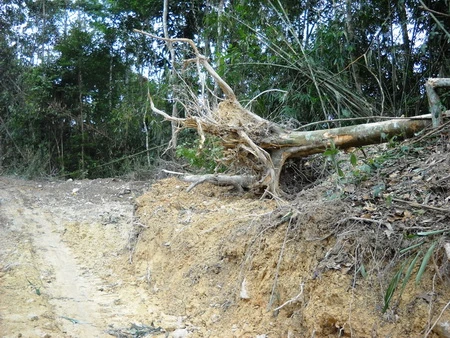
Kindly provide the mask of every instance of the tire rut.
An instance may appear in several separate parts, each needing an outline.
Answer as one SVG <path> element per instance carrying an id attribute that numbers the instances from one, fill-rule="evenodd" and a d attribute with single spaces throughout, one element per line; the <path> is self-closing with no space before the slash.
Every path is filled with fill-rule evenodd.
<path id="1" fill-rule="evenodd" d="M 55 228 L 56 224 L 64 224 L 52 214 L 52 221 L 38 215 L 41 210 L 33 210 L 33 215 L 27 215 L 28 210 L 24 213 L 26 224 L 34 223 L 36 228 L 33 238 L 33 245 L 36 250 L 39 266 L 45 269 L 40 273 L 46 277 L 45 291 L 49 298 L 49 302 L 53 307 L 53 311 L 63 333 L 69 333 L 76 337 L 98 337 L 109 336 L 104 333 L 107 324 L 97 316 L 102 312 L 98 303 L 92 300 L 98 296 L 93 294 L 97 288 L 98 280 L 84 276 L 82 269 L 78 264 L 71 251 L 61 239 L 59 231 Z"/>
<path id="2" fill-rule="evenodd" d="M 118 199 L 114 189 L 122 189 L 119 183 L 112 185 L 83 183 L 84 195 L 72 193 L 74 183 L 39 184 L 35 182 L 17 180 L 0 177 L 0 337 L 7 337 L 112 337 L 107 332 L 114 328 L 128 326 L 147 315 L 146 295 L 134 287 L 127 287 L 133 282 L 111 270 L 112 257 L 120 257 L 120 251 L 125 245 L 133 210 L 132 199 Z M 102 226 L 102 218 L 105 214 L 110 218 L 125 220 Z M 84 237 L 79 237 L 80 230 L 89 234 Z M 117 210 L 113 216 L 111 209 Z"/>

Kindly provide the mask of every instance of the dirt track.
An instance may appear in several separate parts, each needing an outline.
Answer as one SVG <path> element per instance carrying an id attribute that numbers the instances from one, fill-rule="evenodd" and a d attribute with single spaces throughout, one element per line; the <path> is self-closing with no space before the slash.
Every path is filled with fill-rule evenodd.
<path id="1" fill-rule="evenodd" d="M 127 250 L 128 239 L 133 221 L 134 197 L 147 187 L 147 183 L 127 183 L 115 180 L 51 182 L 34 182 L 2 177 L 0 181 L 0 332 L 2 337 L 110 337 L 105 331 L 114 327 L 125 327 L 137 322 L 143 316 L 135 300 L 141 296 L 126 288 L 127 283 L 122 276 L 117 276 L 111 268 L 116 257 Z M 81 238 L 89 238 L 83 246 Z M 94 231 L 98 227 L 108 231 Z M 108 238 L 97 238 L 102 234 Z"/>

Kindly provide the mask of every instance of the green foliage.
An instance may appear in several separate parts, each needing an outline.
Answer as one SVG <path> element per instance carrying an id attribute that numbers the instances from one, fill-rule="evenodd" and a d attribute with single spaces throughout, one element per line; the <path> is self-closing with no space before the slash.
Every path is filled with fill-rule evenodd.
<path id="1" fill-rule="evenodd" d="M 350 153 L 348 161 L 342 156 L 340 156 L 340 151 L 336 147 L 334 143 L 332 142 L 329 148 L 326 149 L 323 154 L 332 165 L 341 180 L 345 178 L 354 182 L 358 183 L 366 179 L 371 172 L 370 168 L 364 164 L 360 166 L 358 163 L 358 159 L 355 153 L 353 152 Z M 348 163 L 351 165 L 346 165 Z"/>
<path id="2" fill-rule="evenodd" d="M 413 244 L 399 251 L 399 253 L 404 254 L 412 252 L 416 252 L 412 259 L 408 263 L 408 259 L 405 258 L 401 266 L 393 276 L 385 293 L 384 301 L 383 314 L 389 307 L 393 296 L 398 287 L 401 280 L 403 280 L 399 297 L 400 298 L 416 267 L 420 257 L 423 256 L 415 278 L 415 283 L 418 284 L 422 278 L 431 258 L 434 253 L 439 241 L 435 240 L 429 245 L 424 255 L 424 247 L 426 248 L 427 241 L 425 239 L 432 236 L 439 235 L 443 235 L 449 231 L 449 229 L 441 229 L 432 231 L 415 233 L 407 236 L 407 238 L 411 240 L 416 239 L 420 239 L 419 242 Z M 404 272 L 406 265 L 408 268 Z"/>
<path id="3" fill-rule="evenodd" d="M 339 178 L 343 178 L 346 176 L 341 168 L 341 164 L 344 160 L 338 160 L 339 149 L 337 149 L 334 143 L 335 142 L 331 142 L 330 147 L 325 150 L 323 154 L 332 164 L 337 173 L 339 177 Z"/>
<path id="4" fill-rule="evenodd" d="M 36 294 L 36 295 L 40 296 L 41 294 L 40 288 L 36 285 L 33 283 L 27 278 L 27 280 L 30 286 L 34 291 Z"/>
<path id="5" fill-rule="evenodd" d="M 359 272 L 363 278 L 367 278 L 368 275 L 366 270 L 364 264 L 361 264 L 358 270 L 357 269 L 357 273 Z"/>
<path id="6" fill-rule="evenodd" d="M 195 169 L 201 169 L 202 172 L 207 173 L 221 172 L 225 169 L 223 165 L 218 162 L 222 158 L 223 152 L 223 148 L 218 139 L 209 136 L 201 147 L 200 144 L 200 140 L 196 139 L 192 141 L 187 141 L 177 147 L 176 154 L 179 158 L 182 158 L 187 161 L 190 166 Z"/>
<path id="7" fill-rule="evenodd" d="M 404 262 L 401 267 L 395 274 L 391 280 L 385 294 L 384 301 L 384 306 L 382 310 L 384 314 L 388 308 L 395 291 L 401 279 L 402 274 L 405 264 Z"/>

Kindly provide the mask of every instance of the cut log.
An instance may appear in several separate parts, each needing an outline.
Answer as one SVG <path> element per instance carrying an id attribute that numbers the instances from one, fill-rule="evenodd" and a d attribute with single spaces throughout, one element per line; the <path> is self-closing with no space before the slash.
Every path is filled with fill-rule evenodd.
<path id="1" fill-rule="evenodd" d="M 267 137 L 260 142 L 260 146 L 265 149 L 293 148 L 289 151 L 293 156 L 300 157 L 322 152 L 334 143 L 335 146 L 342 149 L 386 142 L 390 139 L 395 136 L 402 139 L 412 137 L 416 133 L 429 126 L 431 122 L 431 115 L 429 114 L 407 119 L 394 119 L 386 121 L 322 130 L 301 132 L 295 131 L 288 131 Z"/>

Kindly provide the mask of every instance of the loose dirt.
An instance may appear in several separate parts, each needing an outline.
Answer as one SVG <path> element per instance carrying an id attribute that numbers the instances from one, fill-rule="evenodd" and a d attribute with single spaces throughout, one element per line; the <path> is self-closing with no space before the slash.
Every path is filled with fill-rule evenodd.
<path id="1" fill-rule="evenodd" d="M 9 177 L 0 177 L 0 337 L 9 337 L 232 337 L 424 337 L 448 337 L 445 327 L 450 317 L 445 307 L 450 291 L 446 270 L 441 270 L 443 251 L 426 271 L 420 283 L 409 282 L 401 296 L 397 293 L 386 313 L 382 313 L 385 291 L 395 271 L 393 266 L 388 269 L 394 248 L 388 247 L 402 244 L 402 236 L 395 237 L 384 221 L 391 213 L 407 226 L 413 215 L 397 205 L 390 207 L 372 197 L 364 199 L 364 191 L 371 191 L 375 185 L 356 187 L 362 192 L 357 197 L 352 186 L 340 187 L 333 179 L 299 193 L 292 201 L 259 199 L 251 194 L 236 193 L 232 188 L 202 184 L 187 193 L 188 184 L 173 178 L 160 180 L 152 184 L 145 182 L 129 182 L 113 179 L 70 181 L 27 181 Z M 427 217 L 426 211 L 416 217 Z M 342 191 L 339 199 L 335 191 Z M 381 253 L 387 260 L 379 259 Z"/>
<path id="2" fill-rule="evenodd" d="M 127 252 L 128 237 L 133 226 L 134 198 L 148 188 L 148 184 L 139 182 L 128 183 L 115 180 L 76 181 L 60 182 L 37 182 L 1 177 L 0 183 L 0 332 L 2 337 L 107 337 L 106 331 L 115 327 L 127 326 L 140 320 L 145 321 L 151 302 L 143 306 L 148 296 L 140 294 L 133 276 L 120 275 L 121 256 Z"/>

